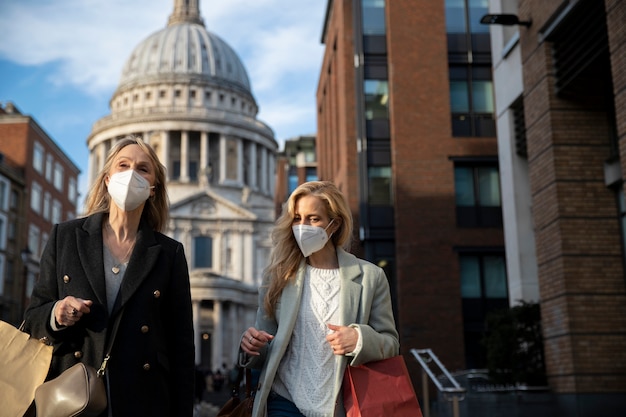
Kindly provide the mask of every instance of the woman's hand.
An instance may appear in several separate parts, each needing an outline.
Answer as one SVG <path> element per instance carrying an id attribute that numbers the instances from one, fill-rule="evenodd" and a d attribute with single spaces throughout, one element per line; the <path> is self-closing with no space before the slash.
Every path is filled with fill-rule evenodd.
<path id="1" fill-rule="evenodd" d="M 54 314 L 56 322 L 60 325 L 65 326 L 71 326 L 77 323 L 83 315 L 90 312 L 90 306 L 93 304 L 93 300 L 85 300 L 71 296 L 67 296 L 55 304 L 55 309 Z"/>
<path id="2" fill-rule="evenodd" d="M 334 332 L 326 336 L 326 339 L 329 343 L 335 355 L 344 355 L 353 352 L 356 348 L 358 340 L 358 331 L 352 327 L 344 326 L 339 326 L 328 323 L 327 327 Z"/>
<path id="3" fill-rule="evenodd" d="M 254 328 L 255 327 L 250 327 L 244 334 L 241 341 L 240 345 L 242 350 L 249 355 L 254 356 L 259 356 L 262 348 L 274 338 L 274 336 L 264 331 L 260 331 Z"/>

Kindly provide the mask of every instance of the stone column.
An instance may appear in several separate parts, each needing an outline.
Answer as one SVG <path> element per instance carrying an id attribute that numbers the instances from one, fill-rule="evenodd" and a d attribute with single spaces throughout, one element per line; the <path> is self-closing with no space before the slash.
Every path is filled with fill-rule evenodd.
<path id="1" fill-rule="evenodd" d="M 238 305 L 232 301 L 229 305 L 229 324 L 228 328 L 230 329 L 229 356 L 227 364 L 228 370 L 237 362 L 237 358 L 239 342 L 241 334 L 237 311 L 238 309 Z"/>
<path id="2" fill-rule="evenodd" d="M 189 182 L 189 175 L 188 171 L 189 163 L 189 138 L 188 131 L 181 131 L 181 137 L 180 150 L 181 154 L 180 169 L 180 182 Z"/>
<path id="3" fill-rule="evenodd" d="M 170 153 L 170 134 L 168 130 L 162 131 L 163 138 L 162 145 L 161 149 L 162 155 L 160 155 L 161 161 L 166 168 L 166 179 L 168 182 L 171 178 L 170 173 L 171 171 L 170 166 L 170 162 L 168 156 Z"/>
<path id="4" fill-rule="evenodd" d="M 249 157 L 250 161 L 249 160 L 250 165 L 249 169 L 251 180 L 249 186 L 254 190 L 258 190 L 259 188 L 257 172 L 257 145 L 255 142 L 251 142 L 250 147 Z"/>
<path id="5" fill-rule="evenodd" d="M 224 326 L 222 324 L 222 318 L 223 314 L 222 309 L 222 301 L 218 300 L 214 300 L 213 307 L 213 321 L 214 323 L 212 345 L 212 364 L 214 369 L 220 369 L 223 361 Z"/>

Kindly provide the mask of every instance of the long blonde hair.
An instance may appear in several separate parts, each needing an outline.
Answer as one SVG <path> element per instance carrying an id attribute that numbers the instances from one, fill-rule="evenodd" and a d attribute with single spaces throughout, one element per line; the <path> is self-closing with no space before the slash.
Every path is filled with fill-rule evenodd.
<path id="1" fill-rule="evenodd" d="M 264 272 L 264 283 L 269 286 L 264 301 L 264 308 L 270 317 L 274 317 L 276 304 L 283 290 L 290 280 L 294 279 L 303 256 L 294 237 L 292 229 L 297 203 L 301 197 L 310 195 L 318 198 L 323 201 L 330 219 L 340 219 L 338 228 L 332 235 L 331 240 L 336 247 L 340 246 L 349 249 L 353 230 L 353 219 L 346 199 L 336 185 L 329 181 L 310 181 L 302 184 L 295 189 L 284 206 L 282 213 L 276 222 L 272 234 L 273 248 L 270 259 L 270 263 Z"/>
<path id="2" fill-rule="evenodd" d="M 106 160 L 102 169 L 97 176 L 92 187 L 89 192 L 85 202 L 85 213 L 88 215 L 100 212 L 109 212 L 110 208 L 111 200 L 105 181 L 106 177 L 108 176 L 115 158 L 124 147 L 131 145 L 137 145 L 149 156 L 155 171 L 154 195 L 146 201 L 142 214 L 142 218 L 146 220 L 151 228 L 156 231 L 163 232 L 166 227 L 169 215 L 169 202 L 166 187 L 166 172 L 153 148 L 139 137 L 133 136 L 127 136 L 116 143 L 111 149 L 107 156 Z"/>

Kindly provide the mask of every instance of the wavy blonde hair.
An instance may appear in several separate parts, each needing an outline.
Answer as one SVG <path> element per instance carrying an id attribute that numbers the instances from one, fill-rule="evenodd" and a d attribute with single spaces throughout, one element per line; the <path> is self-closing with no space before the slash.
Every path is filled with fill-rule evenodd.
<path id="1" fill-rule="evenodd" d="M 270 259 L 270 263 L 264 272 L 264 281 L 268 288 L 264 301 L 264 307 L 269 317 L 274 317 L 276 304 L 284 288 L 295 276 L 303 257 L 293 234 L 292 227 L 298 200 L 304 196 L 314 196 L 323 201 L 330 219 L 341 219 L 339 227 L 332 235 L 331 240 L 336 247 L 340 246 L 349 249 L 353 230 L 353 219 L 346 199 L 336 185 L 329 181 L 310 181 L 302 184 L 295 189 L 283 207 L 282 213 L 276 222 L 272 234 L 273 248 Z"/>
<path id="2" fill-rule="evenodd" d="M 169 202 L 166 187 L 166 170 L 153 148 L 139 137 L 135 136 L 128 136 L 116 142 L 109 152 L 103 167 L 97 176 L 85 202 L 85 214 L 89 215 L 100 212 L 108 213 L 110 209 L 111 199 L 106 186 L 105 179 L 109 174 L 115 158 L 124 147 L 131 145 L 137 145 L 149 156 L 155 171 L 154 195 L 146 201 L 142 214 L 142 218 L 146 220 L 152 229 L 159 232 L 163 232 L 166 227 L 169 215 Z"/>

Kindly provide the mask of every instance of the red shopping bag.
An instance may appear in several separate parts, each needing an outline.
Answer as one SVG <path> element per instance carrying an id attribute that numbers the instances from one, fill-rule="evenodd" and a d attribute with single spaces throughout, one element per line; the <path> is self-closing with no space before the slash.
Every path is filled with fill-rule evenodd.
<path id="1" fill-rule="evenodd" d="M 423 417 L 403 356 L 399 355 L 388 359 L 372 362 L 355 367 L 348 366 L 344 374 L 343 387 L 344 404 L 347 417 Z"/>

